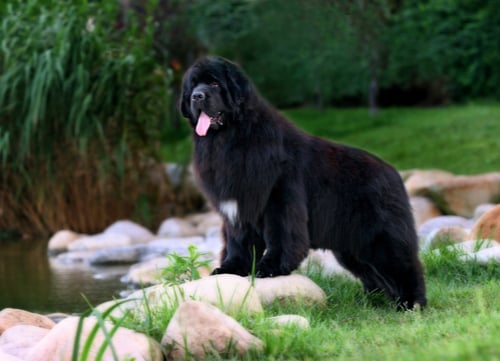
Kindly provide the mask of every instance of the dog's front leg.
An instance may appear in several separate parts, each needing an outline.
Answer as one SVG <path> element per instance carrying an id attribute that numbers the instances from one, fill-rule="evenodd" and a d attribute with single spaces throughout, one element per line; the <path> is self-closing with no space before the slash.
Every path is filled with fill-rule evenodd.
<path id="1" fill-rule="evenodd" d="M 218 274 L 227 273 L 245 276 L 250 275 L 253 262 L 257 263 L 262 257 L 265 247 L 264 240 L 248 225 L 244 226 L 240 224 L 234 225 L 229 222 L 225 221 L 223 227 L 223 232 L 224 246 L 221 253 L 221 263 L 220 267 L 215 269 L 212 274 Z"/>
<path id="2" fill-rule="evenodd" d="M 306 203 L 301 194 L 293 189 L 281 188 L 272 194 L 264 215 L 264 238 L 266 247 L 266 251 L 256 268 L 257 277 L 273 277 L 281 275 L 287 275 L 297 268 L 307 255 L 310 245 L 307 225 L 308 221 Z"/>

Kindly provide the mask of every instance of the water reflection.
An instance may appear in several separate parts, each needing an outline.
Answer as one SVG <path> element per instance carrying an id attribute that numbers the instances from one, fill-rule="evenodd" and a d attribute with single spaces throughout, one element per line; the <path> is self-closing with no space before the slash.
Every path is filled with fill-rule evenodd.
<path id="1" fill-rule="evenodd" d="M 125 266 L 101 267 L 92 267 L 81 264 L 72 265 L 62 264 L 47 256 L 46 242 L 28 241 L 18 242 L 0 243 L 0 309 L 7 307 L 17 308 L 41 313 L 58 312 L 77 313 L 86 310 L 88 306 L 82 294 L 88 299 L 91 304 L 95 305 L 119 296 L 119 291 L 126 287 L 118 280 L 129 268 Z"/>

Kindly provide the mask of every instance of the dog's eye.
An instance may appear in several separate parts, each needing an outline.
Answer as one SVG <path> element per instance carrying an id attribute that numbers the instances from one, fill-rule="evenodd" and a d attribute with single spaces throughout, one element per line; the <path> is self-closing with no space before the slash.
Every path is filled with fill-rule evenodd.
<path id="1" fill-rule="evenodd" d="M 220 85 L 216 82 L 212 82 L 211 84 L 210 82 L 210 86 L 213 88 L 218 88 L 219 86 Z"/>

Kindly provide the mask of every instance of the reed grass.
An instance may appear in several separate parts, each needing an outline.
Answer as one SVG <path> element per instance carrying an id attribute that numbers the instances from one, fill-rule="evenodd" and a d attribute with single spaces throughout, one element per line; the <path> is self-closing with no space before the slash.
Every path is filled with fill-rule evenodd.
<path id="1" fill-rule="evenodd" d="M 172 194 L 157 156 L 160 138 L 166 123 L 167 110 L 172 98 L 168 91 L 170 76 L 155 59 L 152 47 L 154 26 L 151 21 L 139 26 L 131 14 L 127 29 L 116 29 L 115 24 L 119 10 L 117 2 L 58 1 L 46 0 L 12 0 L 0 6 L 0 231 L 16 230 L 24 234 L 46 234 L 65 227 L 84 232 L 99 231 L 116 219 L 131 218 L 151 226 L 167 215 L 166 207 Z"/>

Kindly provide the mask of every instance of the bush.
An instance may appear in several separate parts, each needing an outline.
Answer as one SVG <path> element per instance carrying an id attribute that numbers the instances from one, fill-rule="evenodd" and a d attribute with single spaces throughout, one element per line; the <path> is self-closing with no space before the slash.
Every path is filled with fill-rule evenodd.
<path id="1" fill-rule="evenodd" d="M 171 196 L 161 164 L 155 160 L 169 102 L 169 74 L 154 60 L 152 43 L 154 27 L 148 22 L 140 25 L 130 16 L 127 28 L 118 29 L 114 24 L 119 10 L 117 2 L 104 2 L 33 0 L 16 0 L 0 5 L 0 157 L 2 170 L 0 174 L 0 231 L 11 229 L 30 234 L 48 233 L 66 227 L 82 232 L 96 232 L 118 218 L 132 218 L 150 225 L 166 214 L 165 206 Z"/>

